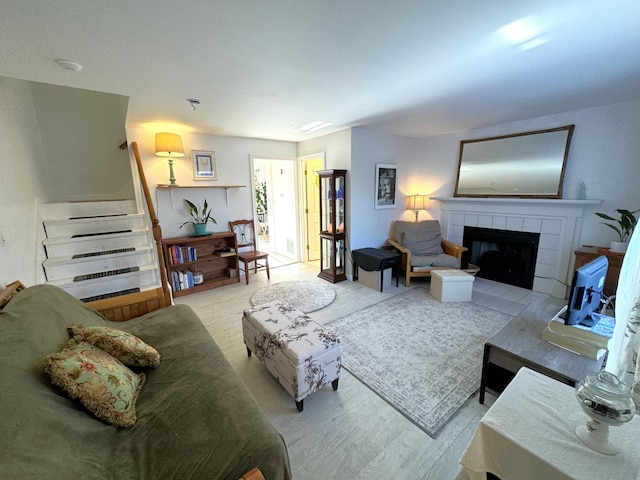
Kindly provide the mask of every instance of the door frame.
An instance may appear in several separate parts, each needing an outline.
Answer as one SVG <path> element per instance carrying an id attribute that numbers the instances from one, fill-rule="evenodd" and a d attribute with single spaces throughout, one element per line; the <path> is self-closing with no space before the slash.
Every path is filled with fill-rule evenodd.
<path id="1" fill-rule="evenodd" d="M 293 219 L 295 223 L 294 229 L 295 229 L 294 235 L 297 243 L 293 262 L 301 262 L 301 246 L 299 240 L 301 235 L 300 218 L 300 209 L 299 205 L 300 195 L 298 186 L 300 182 L 299 163 L 295 157 L 266 155 L 250 154 L 250 163 L 251 179 L 250 183 L 251 193 L 251 210 L 252 218 L 256 216 L 257 206 L 255 199 L 256 194 L 254 181 L 255 163 L 256 160 L 265 161 L 280 161 L 291 162 L 293 169 L 294 181 L 292 187 L 292 192 L 294 200 L 294 210 Z M 269 227 L 271 230 L 272 226 L 270 221 Z"/>
<path id="2" fill-rule="evenodd" d="M 309 244 L 309 234 L 308 215 L 305 213 L 309 207 L 306 187 L 307 187 L 304 173 L 304 169 L 306 166 L 306 161 L 314 159 L 322 159 L 322 169 L 326 168 L 326 158 L 324 152 L 318 152 L 318 153 L 301 156 L 298 157 L 298 163 L 300 167 L 299 171 L 301 172 L 300 176 L 299 189 L 303 203 L 302 208 L 300 208 L 300 218 L 299 223 L 301 227 L 300 250 L 302 254 L 302 261 L 307 262 L 309 261 L 309 252 L 307 248 Z"/>

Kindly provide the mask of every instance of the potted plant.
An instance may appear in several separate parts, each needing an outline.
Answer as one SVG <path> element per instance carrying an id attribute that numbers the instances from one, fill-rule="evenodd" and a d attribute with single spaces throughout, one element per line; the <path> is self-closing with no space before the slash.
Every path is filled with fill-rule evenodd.
<path id="1" fill-rule="evenodd" d="M 615 252 L 624 253 L 627 248 L 629 239 L 637 223 L 635 215 L 640 209 L 632 212 L 632 211 L 625 209 L 617 209 L 615 210 L 620 216 L 620 218 L 615 218 L 604 213 L 595 212 L 596 215 L 606 220 L 615 222 L 617 223 L 613 224 L 601 222 L 615 231 L 619 237 L 619 241 L 611 241 L 610 251 Z"/>
<path id="2" fill-rule="evenodd" d="M 200 209 L 193 203 L 186 199 L 184 199 L 189 208 L 189 212 L 193 220 L 185 222 L 179 227 L 181 228 L 185 225 L 189 224 L 193 225 L 194 233 L 197 236 L 206 235 L 207 222 L 211 222 L 217 225 L 217 221 L 211 215 L 211 210 L 208 206 L 207 200 L 205 198 L 202 209 Z"/>

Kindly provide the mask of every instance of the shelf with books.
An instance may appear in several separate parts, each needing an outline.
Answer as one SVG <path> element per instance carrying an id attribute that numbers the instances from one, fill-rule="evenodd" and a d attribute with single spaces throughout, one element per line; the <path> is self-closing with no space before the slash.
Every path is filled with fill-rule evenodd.
<path id="1" fill-rule="evenodd" d="M 169 281 L 172 286 L 174 298 L 180 296 L 239 282 L 236 237 L 232 232 L 220 232 L 204 236 L 196 237 L 191 236 L 168 238 L 162 239 L 163 251 Z"/>

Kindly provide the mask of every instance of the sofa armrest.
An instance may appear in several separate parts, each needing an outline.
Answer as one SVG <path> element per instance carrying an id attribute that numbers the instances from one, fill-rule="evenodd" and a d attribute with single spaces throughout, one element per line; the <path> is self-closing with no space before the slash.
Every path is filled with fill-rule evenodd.
<path id="1" fill-rule="evenodd" d="M 442 247 L 445 253 L 452 256 L 456 257 L 459 261 L 459 266 L 462 259 L 462 254 L 469 249 L 467 248 L 443 239 L 441 241 Z"/>
<path id="2" fill-rule="evenodd" d="M 5 288 L 0 291 L 0 308 L 1 310 L 8 301 L 9 301 L 12 296 L 26 288 L 20 281 L 14 281 L 6 286 Z"/>
<path id="3" fill-rule="evenodd" d="M 255 468 L 250 471 L 244 474 L 239 480 L 265 480 L 265 478 L 262 473 L 258 468 Z"/>
<path id="4" fill-rule="evenodd" d="M 164 293 L 161 287 L 154 289 L 95 301 L 85 304 L 89 307 L 100 312 L 109 320 L 117 322 L 129 320 L 167 306 L 165 302 Z"/>

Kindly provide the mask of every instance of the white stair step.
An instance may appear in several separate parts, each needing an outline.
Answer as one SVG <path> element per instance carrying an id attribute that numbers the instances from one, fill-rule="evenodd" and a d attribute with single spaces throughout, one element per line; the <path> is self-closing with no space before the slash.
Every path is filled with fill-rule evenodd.
<path id="1" fill-rule="evenodd" d="M 143 214 L 117 214 L 106 216 L 95 216 L 44 220 L 44 224 L 47 237 L 69 237 L 74 235 L 85 234 L 109 231 L 138 230 L 145 227 L 145 218 Z"/>
<path id="2" fill-rule="evenodd" d="M 144 228 L 124 233 L 112 233 L 101 235 L 95 235 L 79 237 L 54 237 L 48 238 L 43 241 L 48 258 L 57 257 L 63 257 L 109 250 L 113 250 L 131 247 L 141 247 L 149 245 L 150 237 L 148 229 Z"/>
<path id="3" fill-rule="evenodd" d="M 95 202 L 65 202 L 44 204 L 43 207 L 44 218 L 49 219 L 57 219 L 82 216 L 101 215 L 120 213 L 138 213 L 136 201 L 132 199 L 130 200 L 107 201 Z"/>
<path id="4" fill-rule="evenodd" d="M 155 290 L 161 286 L 158 283 L 153 285 L 146 285 L 127 290 L 120 290 L 116 292 L 112 292 L 105 294 L 101 294 L 90 297 L 84 297 L 80 299 L 86 302 L 90 302 L 118 296 L 138 292 L 144 292 L 148 291 Z"/>
<path id="5" fill-rule="evenodd" d="M 75 297 L 81 299 L 120 291 L 135 288 L 147 288 L 160 285 L 159 277 L 157 269 L 152 266 L 143 266 L 137 271 L 78 281 L 73 281 L 73 279 L 65 279 L 50 281 L 46 283 L 60 287 Z"/>
<path id="6" fill-rule="evenodd" d="M 111 253 L 106 253 L 98 255 L 94 255 L 75 258 L 72 256 L 48 258 L 42 263 L 45 270 L 46 278 L 51 281 L 99 272 L 127 268 L 144 265 L 155 265 L 157 258 L 154 247 L 149 246 L 134 248 L 130 251 L 116 251 L 110 250 Z"/>

